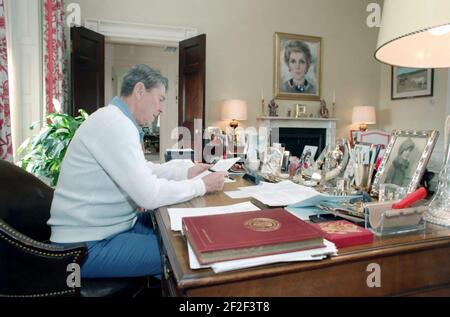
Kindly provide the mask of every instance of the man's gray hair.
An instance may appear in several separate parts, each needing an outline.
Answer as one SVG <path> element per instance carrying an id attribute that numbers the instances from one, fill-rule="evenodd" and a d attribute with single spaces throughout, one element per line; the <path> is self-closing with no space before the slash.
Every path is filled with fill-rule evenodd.
<path id="1" fill-rule="evenodd" d="M 168 79 L 162 75 L 157 71 L 144 64 L 137 64 L 132 67 L 124 76 L 121 86 L 121 90 L 120 95 L 125 97 L 131 95 L 136 84 L 140 82 L 144 84 L 146 90 L 149 90 L 161 84 L 163 84 L 167 91 L 168 85 Z"/>

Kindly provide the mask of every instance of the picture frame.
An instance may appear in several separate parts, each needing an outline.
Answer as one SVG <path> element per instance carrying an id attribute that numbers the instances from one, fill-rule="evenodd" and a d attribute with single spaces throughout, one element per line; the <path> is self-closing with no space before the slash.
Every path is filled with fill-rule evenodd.
<path id="1" fill-rule="evenodd" d="M 314 163 L 317 151 L 318 151 L 318 147 L 317 146 L 305 145 L 303 149 L 302 154 L 300 158 L 300 160 L 304 165 L 305 163 L 308 167 L 310 166 Z"/>
<path id="2" fill-rule="evenodd" d="M 381 184 L 392 184 L 406 188 L 406 194 L 413 192 L 419 184 L 423 175 L 439 135 L 438 130 L 426 130 L 422 131 L 406 130 L 394 130 L 392 136 L 384 154 L 374 180 L 371 192 L 372 196 L 378 196 L 379 192 L 379 188 Z"/>
<path id="3" fill-rule="evenodd" d="M 295 118 L 307 117 L 307 106 L 302 104 L 296 104 L 295 107 Z"/>
<path id="4" fill-rule="evenodd" d="M 359 137 L 362 132 L 361 130 L 355 130 L 351 129 L 349 132 L 349 141 L 352 148 L 353 148 L 356 143 L 357 142 L 359 141 Z"/>
<path id="5" fill-rule="evenodd" d="M 421 97 L 428 97 L 433 96 L 434 74 L 434 69 L 425 69 L 411 68 L 392 66 L 391 73 L 391 99 L 394 100 Z"/>
<path id="6" fill-rule="evenodd" d="M 322 39 L 318 37 L 277 32 L 276 31 L 274 41 L 274 84 L 275 98 L 280 99 L 307 100 L 320 100 L 321 90 L 321 81 L 322 47 L 321 43 Z"/>

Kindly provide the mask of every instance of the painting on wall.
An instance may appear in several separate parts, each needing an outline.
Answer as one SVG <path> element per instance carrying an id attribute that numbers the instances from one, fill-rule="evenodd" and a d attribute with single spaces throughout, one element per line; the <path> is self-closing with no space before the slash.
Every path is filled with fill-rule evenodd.
<path id="1" fill-rule="evenodd" d="M 283 33 L 275 32 L 274 57 L 274 89 L 277 99 L 315 100 L 320 100 L 321 64 L 321 38 L 317 37 L 301 35 Z"/>
<path id="2" fill-rule="evenodd" d="M 427 69 L 409 68 L 392 66 L 391 97 L 392 100 L 408 98 L 433 96 L 433 91 L 434 69 Z"/>

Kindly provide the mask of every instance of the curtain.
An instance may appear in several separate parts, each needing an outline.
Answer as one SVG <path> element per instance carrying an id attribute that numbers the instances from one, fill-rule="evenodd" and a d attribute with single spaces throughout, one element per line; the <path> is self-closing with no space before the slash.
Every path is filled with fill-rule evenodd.
<path id="1" fill-rule="evenodd" d="M 7 53 L 6 31 L 5 20 L 4 0 L 0 0 L 0 158 L 13 162 L 13 150 L 11 132 L 11 118 L 9 100 L 8 66 Z"/>
<path id="2" fill-rule="evenodd" d="M 60 103 L 62 110 L 67 109 L 68 95 L 68 60 L 66 54 L 66 45 L 64 29 L 65 25 L 65 19 L 64 4 L 63 0 L 44 0 L 44 64 L 46 107 L 46 113 L 53 113 L 55 109 L 53 101 L 55 99 Z"/>

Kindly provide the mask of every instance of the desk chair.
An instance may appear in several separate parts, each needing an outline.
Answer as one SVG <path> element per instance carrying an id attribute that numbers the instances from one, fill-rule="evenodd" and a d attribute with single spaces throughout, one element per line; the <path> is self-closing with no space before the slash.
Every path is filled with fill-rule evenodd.
<path id="1" fill-rule="evenodd" d="M 0 160 L 0 297 L 39 297 L 62 296 L 103 297 L 116 297 L 161 296 L 160 281 L 151 277 L 86 279 L 81 279 L 81 289 L 68 287 L 66 280 L 71 272 L 67 272 L 67 266 L 72 263 L 80 265 L 87 252 L 87 246 L 83 243 L 75 244 L 68 247 L 50 245 L 49 241 L 51 229 L 47 224 L 50 214 L 50 209 L 53 196 L 53 189 L 28 172 L 4 160 Z"/>

